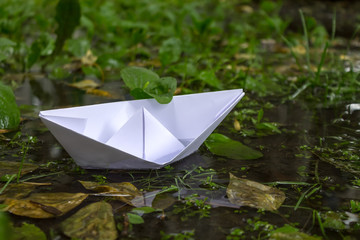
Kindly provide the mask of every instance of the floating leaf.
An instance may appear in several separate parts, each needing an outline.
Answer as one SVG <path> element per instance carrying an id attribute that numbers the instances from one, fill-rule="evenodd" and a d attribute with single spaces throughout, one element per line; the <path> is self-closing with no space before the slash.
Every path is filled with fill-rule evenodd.
<path id="1" fill-rule="evenodd" d="M 230 173 L 230 180 L 229 184 L 227 188 L 227 195 L 231 203 L 236 204 L 240 206 L 247 206 L 256 208 L 261 209 L 270 210 L 275 210 L 279 208 L 285 199 L 285 194 L 281 191 L 275 188 L 271 187 L 252 181 L 244 179 L 238 178 Z"/>
<path id="2" fill-rule="evenodd" d="M 25 197 L 29 195 L 36 187 L 35 185 L 32 185 L 24 183 L 20 183 L 18 184 L 12 184 L 8 185 L 4 191 L 0 196 L 0 202 L 4 201 L 7 198 L 20 199 Z"/>
<path id="3" fill-rule="evenodd" d="M 13 238 L 10 239 L 19 240 L 46 240 L 47 238 L 45 233 L 39 228 L 33 224 L 23 223 L 24 224 L 20 227 L 14 227 L 13 230 Z"/>
<path id="4" fill-rule="evenodd" d="M 216 133 L 212 133 L 205 142 L 206 147 L 214 154 L 221 156 L 224 156 L 233 159 L 239 160 L 243 160 L 256 159 L 262 157 L 263 155 L 262 153 L 247 146 L 238 141 L 233 140 L 221 134 Z"/>
<path id="5" fill-rule="evenodd" d="M 103 185 L 96 182 L 86 181 L 79 181 L 86 189 L 101 193 L 105 196 L 107 196 L 105 195 L 111 196 L 130 205 L 134 206 L 139 207 L 144 205 L 144 199 L 142 193 L 132 184 L 128 182 L 116 183 L 110 183 L 106 185 Z"/>
<path id="6" fill-rule="evenodd" d="M 62 215 L 66 213 L 80 204 L 88 195 L 83 193 L 34 193 L 27 198 L 21 199 L 11 199 L 9 198 L 5 200 L 4 204 L 8 205 L 6 210 L 16 215 L 25 216 L 33 218 L 50 218 Z"/>
<path id="7" fill-rule="evenodd" d="M 14 94 L 10 87 L 7 86 L 0 82 L 0 129 L 12 129 L 17 128 L 20 122 L 20 112 L 16 103 Z"/>
<path id="8" fill-rule="evenodd" d="M 0 161 L 0 176 L 10 175 L 14 174 L 18 174 L 21 163 L 19 162 L 4 161 Z M 39 166 L 34 164 L 28 163 L 23 163 L 21 171 L 21 176 L 28 173 L 33 171 L 37 169 Z"/>
<path id="9" fill-rule="evenodd" d="M 102 201 L 100 202 L 93 203 L 81 209 L 62 223 L 61 227 L 65 235 L 69 236 L 71 238 L 93 240 L 112 240 L 117 238 L 117 232 L 113 216 L 112 207 L 109 203 Z"/>

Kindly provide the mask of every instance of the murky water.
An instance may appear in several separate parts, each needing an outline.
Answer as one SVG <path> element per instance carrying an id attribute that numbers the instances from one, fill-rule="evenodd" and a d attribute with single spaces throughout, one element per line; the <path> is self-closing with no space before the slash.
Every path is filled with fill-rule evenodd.
<path id="1" fill-rule="evenodd" d="M 283 103 L 279 100 L 269 99 L 276 107 L 266 112 L 266 117 L 281 124 L 282 134 L 256 138 L 244 138 L 229 129 L 233 120 L 229 117 L 215 130 L 232 138 L 244 142 L 251 147 L 263 146 L 262 151 L 264 155 L 261 159 L 242 161 L 213 156 L 203 145 L 197 152 L 166 169 L 147 171 L 98 170 L 74 171 L 75 165 L 67 154 L 36 116 L 39 110 L 92 104 L 129 99 L 128 95 L 120 82 L 106 83 L 104 89 L 110 89 L 116 97 L 112 99 L 86 94 L 80 90 L 71 88 L 61 83 L 57 83 L 41 77 L 26 80 L 16 92 L 18 104 L 36 106 L 30 110 L 23 110 L 24 119 L 22 128 L 23 134 L 35 135 L 40 140 L 35 149 L 29 152 L 28 158 L 37 163 L 41 163 L 44 167 L 33 174 L 48 173 L 50 168 L 52 172 L 62 171 L 58 174 L 35 180 L 41 182 L 51 182 L 52 186 L 41 187 L 38 191 L 71 192 L 86 192 L 76 180 L 94 180 L 93 175 L 104 175 L 109 182 L 118 182 L 129 181 L 145 192 L 149 192 L 173 185 L 178 187 L 180 191 L 166 193 L 164 205 L 169 205 L 164 211 L 166 219 L 159 217 L 160 213 L 153 213 L 144 215 L 145 224 L 135 225 L 127 236 L 136 239 L 160 239 L 160 232 L 173 233 L 195 230 L 195 239 L 225 239 L 232 228 L 248 229 L 244 239 L 258 236 L 259 232 L 248 220 L 266 221 L 279 227 L 291 223 L 299 223 L 296 227 L 312 234 L 322 235 L 318 224 L 313 225 L 313 209 L 347 210 L 350 200 L 360 200 L 360 189 L 349 185 L 350 180 L 354 180 L 354 174 L 348 173 L 321 159 L 309 150 L 300 150 L 301 145 L 311 146 L 331 144 L 332 136 L 355 141 L 359 138 L 360 120 L 359 111 L 346 112 L 346 104 L 341 104 L 335 108 L 324 109 L 312 107 L 303 102 L 291 102 Z M 236 208 L 226 199 L 226 187 L 229 181 L 229 172 L 241 177 L 263 183 L 280 182 L 276 186 L 285 192 L 287 198 L 277 213 L 263 212 L 248 207 Z M 64 216 L 54 219 L 34 220 L 23 217 L 11 216 L 15 223 L 28 222 L 36 223 L 46 232 L 57 239 L 68 239 L 60 233 L 58 224 L 89 202 L 100 201 L 99 197 L 89 197 L 84 203 Z M 207 197 L 214 207 L 209 210 L 209 216 L 200 218 L 200 214 L 190 215 L 198 209 L 185 210 L 175 213 L 184 206 L 184 199 L 195 192 L 203 199 Z M 317 178 L 323 185 L 318 192 L 302 202 L 300 207 L 295 212 L 294 208 L 304 190 L 297 190 L 297 188 L 311 188 L 307 186 L 286 183 L 290 182 L 304 182 L 315 185 Z M 124 212 L 129 211 L 129 207 L 117 201 L 110 201 L 115 212 L 115 218 L 121 225 L 121 217 Z M 16 159 L 9 150 L 3 157 Z M 339 238 L 333 231 L 327 230 L 327 235 Z M 212 187 L 206 182 L 207 176 L 211 176 Z M 359 231 L 348 234 L 355 237 Z"/>

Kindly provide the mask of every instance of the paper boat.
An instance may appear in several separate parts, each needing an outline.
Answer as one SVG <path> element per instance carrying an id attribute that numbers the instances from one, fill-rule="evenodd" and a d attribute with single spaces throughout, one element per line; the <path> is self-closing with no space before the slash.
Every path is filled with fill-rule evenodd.
<path id="1" fill-rule="evenodd" d="M 41 111 L 39 115 L 43 122 L 78 165 L 84 168 L 131 169 L 157 169 L 186 157 L 196 151 L 205 140 L 240 100 L 245 95 L 241 89 L 175 96 L 169 104 L 159 104 L 156 100 L 152 99 L 125 101 L 45 111 Z"/>

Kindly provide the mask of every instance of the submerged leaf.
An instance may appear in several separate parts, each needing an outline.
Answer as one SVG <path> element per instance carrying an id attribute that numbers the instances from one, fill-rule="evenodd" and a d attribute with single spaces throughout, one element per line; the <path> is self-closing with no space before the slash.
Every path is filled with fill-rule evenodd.
<path id="1" fill-rule="evenodd" d="M 329 228 L 337 230 L 341 230 L 346 229 L 346 224 L 342 221 L 345 220 L 348 218 L 345 214 L 337 212 L 331 211 L 326 212 L 321 214 L 321 218 L 324 220 L 323 225 L 325 228 Z"/>
<path id="2" fill-rule="evenodd" d="M 244 179 L 238 178 L 230 173 L 230 180 L 229 184 L 227 188 L 227 195 L 231 203 L 236 204 L 240 206 L 247 206 L 256 208 L 261 209 L 270 210 L 277 210 L 281 205 L 285 199 L 285 194 L 281 191 L 275 188 L 271 187 L 252 181 Z"/>
<path id="3" fill-rule="evenodd" d="M 155 198 L 152 203 L 152 207 L 157 209 L 161 209 L 163 210 L 172 206 L 176 201 L 176 200 L 171 194 L 167 193 L 160 193 L 162 194 L 157 194 Z"/>
<path id="4" fill-rule="evenodd" d="M 291 232 L 285 233 L 281 232 L 277 232 L 272 234 L 271 235 L 269 239 L 270 240 L 320 240 L 323 238 L 319 237 L 311 236 L 302 232 Z"/>
<path id="5" fill-rule="evenodd" d="M 110 183 L 106 185 L 103 185 L 96 182 L 86 181 L 79 181 L 86 189 L 101 193 L 105 196 L 107 195 L 110 196 L 114 197 L 116 199 L 136 207 L 144 206 L 144 199 L 142 193 L 132 184 L 128 182 L 116 183 Z"/>
<path id="6" fill-rule="evenodd" d="M 19 240 L 46 240 L 46 234 L 39 228 L 33 224 L 23 223 L 24 224 L 20 227 L 14 227 L 13 230 L 13 238 L 10 239 Z"/>
<path id="7" fill-rule="evenodd" d="M 71 238 L 93 240 L 112 240 L 117 238 L 117 232 L 113 216 L 112 207 L 109 203 L 103 202 L 99 202 L 93 203 L 81 209 L 76 213 L 67 219 L 61 224 L 64 234 Z"/>
<path id="8" fill-rule="evenodd" d="M 21 163 L 20 162 L 2 161 L 0 161 L 0 177 L 2 176 L 16 174 L 19 172 L 19 167 L 20 169 Z M 33 171 L 37 169 L 39 166 L 34 164 L 28 163 L 23 163 L 21 172 L 21 176 L 28 173 Z"/>
<path id="9" fill-rule="evenodd" d="M 4 204 L 8 205 L 6 210 L 16 215 L 24 216 L 34 218 L 50 218 L 62 215 L 66 213 L 82 203 L 82 202 L 89 194 L 79 193 L 36 193 L 31 195 L 27 198 L 18 200 L 9 198 L 5 200 Z"/>
<path id="10" fill-rule="evenodd" d="M 20 112 L 16 103 L 14 94 L 10 87 L 7 86 L 0 82 L 0 129 L 12 129 L 17 128 L 20 122 Z"/>
<path id="11" fill-rule="evenodd" d="M 221 156 L 224 156 L 233 159 L 239 160 L 243 160 L 256 159 L 262 157 L 263 155 L 262 153 L 247 146 L 238 141 L 233 140 L 221 134 L 216 133 L 212 133 L 205 142 L 206 147 L 214 154 Z"/>
<path id="12" fill-rule="evenodd" d="M 270 240 L 318 240 L 323 239 L 320 237 L 314 237 L 299 231 L 300 230 L 296 228 L 289 225 L 285 225 L 282 227 L 278 228 L 274 230 L 270 233 Z"/>

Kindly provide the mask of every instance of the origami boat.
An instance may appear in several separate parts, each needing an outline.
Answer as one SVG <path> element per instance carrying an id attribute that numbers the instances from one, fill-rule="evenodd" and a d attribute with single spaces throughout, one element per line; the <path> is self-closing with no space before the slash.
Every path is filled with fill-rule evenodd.
<path id="1" fill-rule="evenodd" d="M 44 111 L 40 111 L 39 117 L 78 165 L 88 169 L 102 168 L 113 169 L 157 169 L 181 159 L 195 152 L 212 132 L 240 100 L 245 95 L 242 89 L 175 96 L 169 104 L 159 104 L 156 100 L 152 99 L 125 101 Z"/>

